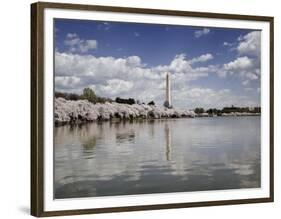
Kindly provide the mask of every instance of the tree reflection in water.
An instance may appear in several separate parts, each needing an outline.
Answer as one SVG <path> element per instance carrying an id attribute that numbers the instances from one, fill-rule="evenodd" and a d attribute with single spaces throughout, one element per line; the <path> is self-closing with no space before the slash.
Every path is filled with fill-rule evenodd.
<path id="1" fill-rule="evenodd" d="M 80 126 L 68 126 L 56 127 L 54 131 L 55 187 L 55 198 L 91 197 L 96 196 L 141 194 L 166 192 L 197 191 L 248 188 L 260 188 L 260 117 L 234 117 L 232 118 L 208 118 L 188 119 L 148 120 L 129 122 L 113 122 L 91 123 Z"/>

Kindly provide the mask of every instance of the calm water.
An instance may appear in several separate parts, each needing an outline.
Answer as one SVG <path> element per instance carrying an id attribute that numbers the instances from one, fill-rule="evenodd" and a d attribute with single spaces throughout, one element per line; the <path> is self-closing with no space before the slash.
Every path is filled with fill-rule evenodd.
<path id="1" fill-rule="evenodd" d="M 229 117 L 159 120 L 136 122 L 113 123 L 109 122 L 85 124 L 80 126 L 65 126 L 55 128 L 55 198 L 91 197 L 96 196 L 137 194 L 171 192 L 248 188 L 260 187 L 260 117 Z"/>

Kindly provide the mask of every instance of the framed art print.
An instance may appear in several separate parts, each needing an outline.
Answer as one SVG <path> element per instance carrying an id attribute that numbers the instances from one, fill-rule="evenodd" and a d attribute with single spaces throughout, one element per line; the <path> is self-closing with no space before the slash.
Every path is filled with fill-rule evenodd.
<path id="1" fill-rule="evenodd" d="M 49 216 L 189 207 L 266 202 L 273 202 L 273 17 L 162 10 L 53 3 L 44 3 L 31 4 L 31 86 L 32 108 L 31 179 L 31 213 L 35 216 Z"/>

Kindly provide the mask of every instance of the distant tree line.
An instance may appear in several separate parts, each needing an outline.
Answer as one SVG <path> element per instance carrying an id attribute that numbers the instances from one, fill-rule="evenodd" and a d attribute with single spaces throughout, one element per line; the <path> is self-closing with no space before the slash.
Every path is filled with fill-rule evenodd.
<path id="1" fill-rule="evenodd" d="M 74 93 L 56 92 L 55 93 L 55 97 L 57 98 L 61 97 L 67 100 L 87 100 L 92 103 L 99 103 L 112 102 L 112 99 L 108 98 L 102 97 L 97 96 L 94 91 L 90 88 L 85 88 L 84 87 L 83 92 L 81 95 Z"/>
<path id="2" fill-rule="evenodd" d="M 83 99 L 80 97 L 82 96 L 74 93 L 56 92 L 58 91 L 55 92 L 55 96 L 56 98 L 60 98 L 60 97 L 65 99 L 68 100 L 76 100 Z"/>
<path id="3" fill-rule="evenodd" d="M 236 107 L 232 105 L 231 107 L 225 107 L 222 109 L 211 108 L 207 110 L 206 110 L 203 108 L 199 108 L 199 107 L 194 109 L 194 112 L 197 114 L 207 113 L 210 114 L 220 115 L 224 113 L 228 113 L 227 114 L 236 112 L 243 113 L 261 113 L 261 107 Z"/>
<path id="4" fill-rule="evenodd" d="M 141 104 L 141 103 L 141 102 L 137 100 L 137 101 L 133 98 L 123 98 L 117 97 L 115 100 L 115 102 L 122 104 L 127 104 L 131 105 L 136 104 Z M 151 101 L 147 103 L 147 105 L 153 105 L 154 107 L 155 103 L 154 101 Z M 142 104 L 146 104 L 145 103 L 142 103 Z"/>
<path id="5" fill-rule="evenodd" d="M 261 107 L 236 107 L 232 105 L 231 107 L 225 107 L 222 109 L 222 113 L 240 112 L 241 113 L 245 112 L 248 113 L 246 112 L 257 113 L 261 113 Z"/>
<path id="6" fill-rule="evenodd" d="M 72 100 L 76 101 L 77 100 L 87 100 L 92 103 L 98 103 L 113 102 L 113 100 L 109 98 L 101 97 L 97 96 L 92 88 L 84 88 L 82 93 L 81 95 L 74 93 L 59 92 L 55 92 L 55 97 L 58 98 L 60 97 L 65 99 L 68 100 Z M 123 98 L 117 97 L 115 100 L 115 102 L 122 104 L 130 104 L 128 105 L 137 104 L 141 104 L 141 102 L 137 100 L 137 101 L 133 98 Z M 155 103 L 154 101 L 150 101 L 149 103 L 148 101 L 148 105 L 155 105 Z"/>
<path id="7" fill-rule="evenodd" d="M 135 99 L 131 98 L 126 99 L 118 97 L 115 99 L 115 102 L 122 104 L 127 104 L 131 105 L 136 103 Z"/>
<path id="8" fill-rule="evenodd" d="M 196 114 L 201 114 L 205 112 L 206 111 L 202 108 L 195 108 L 194 111 Z"/>

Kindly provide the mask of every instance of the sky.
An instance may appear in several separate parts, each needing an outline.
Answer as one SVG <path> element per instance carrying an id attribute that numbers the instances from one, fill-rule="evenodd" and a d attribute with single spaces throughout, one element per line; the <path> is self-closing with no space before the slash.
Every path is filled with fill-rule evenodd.
<path id="1" fill-rule="evenodd" d="M 238 106 L 260 106 L 260 30 L 255 30 L 169 25 L 80 20 L 55 19 L 54 25 L 55 29 L 55 90 L 62 92 L 81 93 L 84 88 L 89 87 L 93 89 L 98 96 L 115 99 L 117 97 L 126 98 L 130 97 L 145 103 L 153 100 L 157 105 L 162 106 L 165 100 L 165 77 L 168 71 L 171 79 L 171 90 L 172 104 L 175 108 L 192 109 L 196 107 L 213 108 L 220 108 L 233 105 Z"/>

